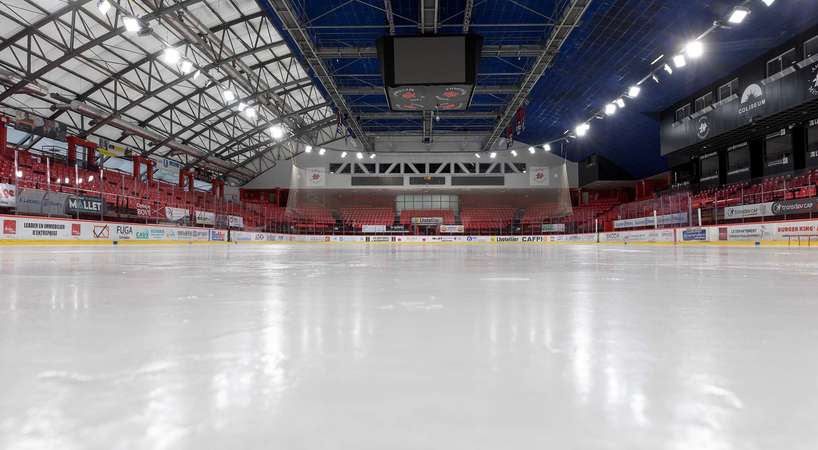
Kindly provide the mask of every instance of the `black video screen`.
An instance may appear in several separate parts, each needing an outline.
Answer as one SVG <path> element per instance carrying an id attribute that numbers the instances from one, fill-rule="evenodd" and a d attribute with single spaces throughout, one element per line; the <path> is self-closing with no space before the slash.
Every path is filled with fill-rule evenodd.
<path id="1" fill-rule="evenodd" d="M 818 125 L 813 125 L 807 129 L 807 159 L 811 161 L 818 161 Z M 810 164 L 813 165 L 818 164 L 818 162 L 814 162 Z"/>
<path id="2" fill-rule="evenodd" d="M 394 40 L 394 73 L 396 85 L 454 84 L 461 84 L 466 82 L 466 36 L 437 36 L 435 37 L 399 37 Z"/>
<path id="3" fill-rule="evenodd" d="M 701 179 L 707 179 L 719 175 L 719 159 L 717 155 L 701 159 Z"/>
<path id="4" fill-rule="evenodd" d="M 741 171 L 750 169 L 750 154 L 749 147 L 745 145 L 728 151 L 727 159 L 728 163 L 728 174 L 735 173 Z"/>
<path id="5" fill-rule="evenodd" d="M 790 134 L 784 134 L 786 135 L 771 137 L 766 140 L 765 153 L 765 159 L 767 167 L 772 167 L 782 165 L 788 165 L 792 160 L 792 142 Z"/>

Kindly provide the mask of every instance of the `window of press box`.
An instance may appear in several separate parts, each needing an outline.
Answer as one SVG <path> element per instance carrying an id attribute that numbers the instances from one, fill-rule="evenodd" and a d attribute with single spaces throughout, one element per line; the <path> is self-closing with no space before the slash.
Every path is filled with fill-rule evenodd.
<path id="1" fill-rule="evenodd" d="M 738 77 L 728 82 L 719 87 L 718 96 L 718 100 L 722 101 L 728 98 L 738 91 Z"/>
<path id="2" fill-rule="evenodd" d="M 675 115 L 675 121 L 678 122 L 682 121 L 682 120 L 690 115 L 690 104 L 688 103 L 682 107 L 677 109 Z"/>
<path id="3" fill-rule="evenodd" d="M 767 78 L 778 73 L 791 66 L 795 63 L 797 58 L 795 49 L 791 49 L 786 52 L 768 61 L 767 66 Z"/>
<path id="4" fill-rule="evenodd" d="M 696 99 L 694 107 L 694 112 L 698 112 L 704 109 L 713 104 L 713 96 L 712 92 L 708 92 L 708 93 Z"/>
<path id="5" fill-rule="evenodd" d="M 330 163 L 329 170 L 331 174 L 336 174 L 342 165 L 341 163 L 332 163 L 331 165 Z"/>
<path id="6" fill-rule="evenodd" d="M 805 42 L 804 47 L 804 59 L 807 59 L 817 54 L 818 54 L 818 36 L 816 36 Z"/>

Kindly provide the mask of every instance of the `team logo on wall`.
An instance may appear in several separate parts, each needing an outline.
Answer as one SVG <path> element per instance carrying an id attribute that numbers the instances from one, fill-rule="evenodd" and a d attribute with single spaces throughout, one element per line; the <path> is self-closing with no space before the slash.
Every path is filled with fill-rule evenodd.
<path id="1" fill-rule="evenodd" d="M 812 77 L 810 81 L 808 90 L 812 96 L 818 96 L 818 64 L 815 64 L 811 69 L 811 75 Z"/>
<path id="2" fill-rule="evenodd" d="M 701 140 L 705 139 L 709 136 L 711 128 L 710 122 L 708 116 L 702 116 L 698 122 L 697 131 L 697 135 Z"/>
<path id="3" fill-rule="evenodd" d="M 740 115 L 749 115 L 754 111 L 765 106 L 766 104 L 766 100 L 763 88 L 759 85 L 754 83 L 747 86 L 741 97 L 741 102 L 738 111 Z"/>

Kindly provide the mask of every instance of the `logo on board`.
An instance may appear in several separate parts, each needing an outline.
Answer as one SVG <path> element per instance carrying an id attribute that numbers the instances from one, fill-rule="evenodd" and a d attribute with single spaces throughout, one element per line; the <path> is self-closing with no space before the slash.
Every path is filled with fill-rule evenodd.
<path id="1" fill-rule="evenodd" d="M 697 135 L 701 140 L 705 139 L 709 136 L 711 128 L 709 119 L 707 116 L 703 116 L 698 120 L 697 131 Z"/>
<path id="2" fill-rule="evenodd" d="M 811 69 L 811 78 L 809 84 L 808 90 L 810 94 L 814 96 L 818 96 L 818 64 L 814 64 Z"/>
<path id="3" fill-rule="evenodd" d="M 746 115 L 751 113 L 757 109 L 764 107 L 766 104 L 766 100 L 763 88 L 758 84 L 754 83 L 747 86 L 742 94 L 739 109 L 738 111 L 740 115 Z"/>

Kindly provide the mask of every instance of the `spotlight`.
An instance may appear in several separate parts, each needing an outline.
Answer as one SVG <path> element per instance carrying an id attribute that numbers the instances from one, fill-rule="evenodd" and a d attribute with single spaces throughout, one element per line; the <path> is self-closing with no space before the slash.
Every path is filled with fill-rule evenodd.
<path id="1" fill-rule="evenodd" d="M 474 156 L 478 159 L 482 158 L 481 157 L 479 153 L 475 153 Z"/>
<path id="2" fill-rule="evenodd" d="M 738 24 L 742 23 L 751 12 L 748 8 L 740 6 L 736 6 L 732 11 L 728 19 L 728 22 L 734 24 Z"/>
<path id="3" fill-rule="evenodd" d="M 193 67 L 193 63 L 186 59 L 184 60 L 183 60 L 181 64 L 180 69 L 183 74 L 188 74 L 192 71 Z"/>
<path id="4" fill-rule="evenodd" d="M 65 177 L 64 180 L 64 184 L 68 184 L 70 183 L 70 179 L 67 177 Z"/>
<path id="5" fill-rule="evenodd" d="M 274 139 L 278 140 L 282 138 L 284 134 L 284 131 L 282 127 L 278 125 L 273 125 L 269 130 L 269 131 L 271 135 Z"/>
<path id="6" fill-rule="evenodd" d="M 694 59 L 698 58 L 702 56 L 704 52 L 704 48 L 703 43 L 697 40 L 695 40 L 688 43 L 685 47 L 685 52 L 689 57 Z"/>
<path id="7" fill-rule="evenodd" d="M 361 152 L 357 152 L 356 154 L 356 158 L 360 160 L 361 159 L 363 159 L 363 153 Z"/>
<path id="8" fill-rule="evenodd" d="M 235 99 L 235 95 L 233 91 L 228 89 L 223 92 L 223 97 L 226 103 L 232 103 Z"/>
<path id="9" fill-rule="evenodd" d="M 670 75 L 674 74 L 673 73 L 673 70 L 670 65 L 666 64 L 664 64 L 663 69 Z"/>
<path id="10" fill-rule="evenodd" d="M 582 137 L 586 135 L 590 128 L 590 125 L 587 123 L 583 123 L 576 126 L 575 131 L 575 132 L 578 137 Z"/>
<path id="11" fill-rule="evenodd" d="M 616 104 L 619 109 L 623 109 L 625 106 L 625 104 L 624 99 L 620 98 L 619 98 L 612 103 Z"/>
<path id="12" fill-rule="evenodd" d="M 489 156 L 492 159 L 496 158 L 496 152 L 491 152 Z"/>
<path id="13" fill-rule="evenodd" d="M 550 144 L 545 144 L 544 143 L 543 148 L 545 152 L 549 152 L 551 151 L 551 147 Z"/>
<path id="14" fill-rule="evenodd" d="M 17 178 L 21 178 L 23 175 L 23 171 L 19 170 L 16 171 L 16 176 Z"/>
<path id="15" fill-rule="evenodd" d="M 325 156 L 326 150 L 325 148 L 324 148 L 320 148 L 319 151 L 319 155 L 323 156 L 324 154 Z"/>
<path id="16" fill-rule="evenodd" d="M 243 112 L 247 107 L 247 106 L 244 102 L 240 102 L 237 107 L 237 108 L 239 112 Z"/>
<path id="17" fill-rule="evenodd" d="M 345 151 L 341 153 L 341 158 L 343 159 L 347 157 L 348 153 Z"/>
<path id="18" fill-rule="evenodd" d="M 655 83 L 659 84 L 660 82 L 658 77 L 654 74 L 653 75 L 652 73 L 651 78 Z"/>
<path id="19" fill-rule="evenodd" d="M 687 63 L 686 58 L 682 55 L 680 54 L 673 57 L 673 61 L 676 68 L 680 68 L 685 67 Z"/>
<path id="20" fill-rule="evenodd" d="M 370 155 L 370 159 L 374 159 L 376 157 L 376 153 L 375 155 L 374 153 Z"/>
<path id="21" fill-rule="evenodd" d="M 615 114 L 617 110 L 617 106 L 613 103 L 609 103 L 605 105 L 604 111 L 606 115 L 611 116 Z"/>
<path id="22" fill-rule="evenodd" d="M 178 63 L 181 58 L 179 51 L 175 48 L 169 47 L 164 50 L 163 53 L 162 58 L 165 63 L 169 65 L 174 65 Z"/>
<path id="23" fill-rule="evenodd" d="M 95 177 L 92 175 L 91 174 L 88 178 L 88 181 L 89 183 L 94 181 Z"/>
<path id="24" fill-rule="evenodd" d="M 307 145 L 304 150 L 305 153 L 310 154 L 312 151 L 312 146 L 308 145 Z"/>
<path id="25" fill-rule="evenodd" d="M 774 0 L 762 0 L 765 5 L 769 7 L 770 6 L 776 1 Z"/>
<path id="26" fill-rule="evenodd" d="M 83 180 L 82 178 L 77 178 L 77 184 L 82 184 Z"/>
<path id="27" fill-rule="evenodd" d="M 134 17 L 126 17 L 122 19 L 122 21 L 124 26 L 127 31 L 131 33 L 138 33 L 142 28 L 142 27 L 138 19 Z"/>
<path id="28" fill-rule="evenodd" d="M 101 14 L 106 15 L 111 8 L 111 5 L 109 1 L 105 0 L 99 0 L 97 3 L 97 7 Z"/>
<path id="29" fill-rule="evenodd" d="M 513 157 L 517 157 L 518 155 L 516 150 L 511 150 L 511 152 L 509 153 L 511 153 Z"/>
<path id="30" fill-rule="evenodd" d="M 254 120 L 257 116 L 257 112 L 255 108 L 253 107 L 247 107 L 244 111 L 245 116 L 249 119 Z"/>
<path id="31" fill-rule="evenodd" d="M 628 97 L 633 98 L 634 98 L 638 97 L 641 91 L 641 87 L 633 85 L 635 86 L 631 86 L 628 90 Z"/>
<path id="32" fill-rule="evenodd" d="M 529 153 L 534 154 L 536 151 L 535 147 L 531 146 L 528 149 Z"/>

